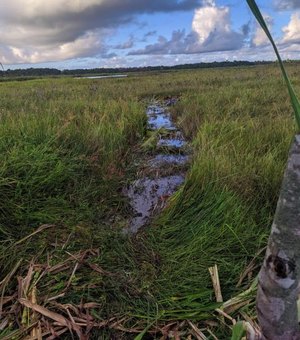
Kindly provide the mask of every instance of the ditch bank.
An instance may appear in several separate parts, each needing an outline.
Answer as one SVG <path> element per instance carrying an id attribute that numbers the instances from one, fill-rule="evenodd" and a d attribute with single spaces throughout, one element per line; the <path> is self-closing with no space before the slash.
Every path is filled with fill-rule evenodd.
<path id="1" fill-rule="evenodd" d="M 131 233 L 135 233 L 141 228 L 147 225 L 166 207 L 169 197 L 177 191 L 184 181 L 190 159 L 190 148 L 182 133 L 172 119 L 169 107 L 177 103 L 177 98 L 172 98 L 161 102 L 153 102 L 148 106 L 146 111 L 147 117 L 147 138 L 142 146 L 142 153 L 137 166 L 137 175 L 133 182 L 128 185 L 123 191 L 128 198 L 132 209 L 132 214 L 126 232 Z"/>

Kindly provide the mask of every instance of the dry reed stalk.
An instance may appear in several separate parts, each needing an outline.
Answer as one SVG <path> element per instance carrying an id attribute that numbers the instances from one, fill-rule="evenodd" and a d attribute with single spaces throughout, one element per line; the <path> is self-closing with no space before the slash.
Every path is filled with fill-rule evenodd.
<path id="1" fill-rule="evenodd" d="M 218 268 L 216 264 L 212 267 L 209 267 L 209 272 L 211 276 L 212 281 L 215 294 L 217 303 L 218 302 L 223 302 L 223 300 L 220 283 L 218 271 Z"/>
<path id="2" fill-rule="evenodd" d="M 197 340 L 207 340 L 207 338 L 201 330 L 195 325 L 190 321 L 188 321 L 188 323 L 192 328 L 194 335 L 195 336 Z"/>

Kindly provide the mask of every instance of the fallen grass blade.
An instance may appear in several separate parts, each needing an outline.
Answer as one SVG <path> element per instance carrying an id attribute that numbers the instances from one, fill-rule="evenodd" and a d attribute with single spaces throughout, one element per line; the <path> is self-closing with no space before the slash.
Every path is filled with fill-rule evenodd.
<path id="1" fill-rule="evenodd" d="M 18 245 L 24 242 L 28 239 L 37 234 L 47 229 L 54 227 L 56 225 L 45 224 L 43 225 L 42 225 L 35 231 L 29 235 L 28 235 L 20 240 L 14 243 L 14 246 Z"/>
<path id="2" fill-rule="evenodd" d="M 13 269 L 0 283 L 0 287 L 2 291 L 1 293 L 0 306 L 0 317 L 1 319 L 3 306 L 4 300 L 4 296 L 6 287 L 8 283 L 20 266 L 23 260 L 22 257 L 17 263 Z"/>
<path id="3" fill-rule="evenodd" d="M 23 298 L 22 298 L 20 299 L 19 300 L 20 304 L 37 312 L 57 322 L 59 325 L 64 326 L 71 330 L 72 329 L 76 332 L 80 339 L 84 337 L 78 325 L 68 320 L 63 316 L 57 313 L 53 312 L 46 308 L 37 304 L 35 304 Z"/>
<path id="4" fill-rule="evenodd" d="M 32 280 L 34 273 L 34 266 L 33 262 L 31 262 L 26 276 L 22 281 L 21 288 L 22 286 L 21 297 L 27 298 L 28 296 L 29 289 L 32 282 Z"/>
<path id="5" fill-rule="evenodd" d="M 251 300 L 253 297 L 252 295 L 256 293 L 257 287 L 258 278 L 256 276 L 256 278 L 248 289 L 227 301 L 220 307 L 223 310 L 227 313 L 230 314 L 234 312 L 243 306 L 248 304 Z"/>
<path id="6" fill-rule="evenodd" d="M 212 331 L 208 328 L 207 327 L 207 332 L 211 335 L 212 339 L 217 340 L 219 340 Z"/>
<path id="7" fill-rule="evenodd" d="M 63 328 L 62 330 L 58 331 L 57 331 L 55 335 L 52 335 L 47 338 L 47 340 L 53 340 L 59 338 L 59 336 L 63 334 L 68 331 L 68 328 Z"/>
<path id="8" fill-rule="evenodd" d="M 222 310 L 218 308 L 217 307 L 216 312 L 217 312 L 222 316 L 226 318 L 227 319 L 232 322 L 233 326 L 234 325 L 236 324 L 236 320 Z"/>
<path id="9" fill-rule="evenodd" d="M 241 273 L 238 283 L 236 284 L 236 288 L 237 287 L 241 286 L 242 283 L 245 278 L 251 273 L 255 270 L 258 265 L 256 262 L 257 262 L 257 258 L 266 250 L 266 247 L 263 248 L 257 252 L 242 274 Z"/>
<path id="10" fill-rule="evenodd" d="M 299 130 L 300 128 L 300 104 L 286 71 L 280 55 L 276 45 L 269 30 L 263 17 L 255 1 L 256 0 L 247 0 L 247 2 L 252 12 L 269 39 L 272 45 L 278 60 L 284 78 L 288 89 L 295 115 L 295 116 Z"/>
<path id="11" fill-rule="evenodd" d="M 0 331 L 4 330 L 7 325 L 8 325 L 9 321 L 7 318 L 5 319 L 2 321 L 1 320 L 0 327 Z"/>
<path id="12" fill-rule="evenodd" d="M 192 328 L 194 334 L 197 340 L 207 340 L 207 338 L 199 328 L 190 321 L 188 321 L 189 324 Z"/>

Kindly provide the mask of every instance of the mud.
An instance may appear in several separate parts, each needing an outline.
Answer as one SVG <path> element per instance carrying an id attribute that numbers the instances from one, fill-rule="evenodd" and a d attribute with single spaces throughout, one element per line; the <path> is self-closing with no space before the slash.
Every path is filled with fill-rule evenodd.
<path id="1" fill-rule="evenodd" d="M 148 129 L 153 131 L 161 129 L 164 130 L 159 139 L 155 150 L 147 161 L 142 160 L 140 166 L 139 176 L 129 187 L 124 189 L 124 192 L 129 199 L 133 214 L 128 227 L 127 232 L 135 233 L 142 227 L 148 224 L 166 205 L 167 200 L 184 182 L 187 165 L 190 157 L 186 150 L 187 143 L 183 135 L 172 120 L 170 113 L 166 107 L 176 104 L 177 98 L 167 98 L 164 103 L 154 103 L 148 106 L 146 113 L 148 118 Z"/>

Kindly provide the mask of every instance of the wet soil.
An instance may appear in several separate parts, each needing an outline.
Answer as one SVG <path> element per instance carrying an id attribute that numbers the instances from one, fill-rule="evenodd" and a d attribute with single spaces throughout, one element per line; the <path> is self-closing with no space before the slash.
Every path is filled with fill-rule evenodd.
<path id="1" fill-rule="evenodd" d="M 177 98 L 169 98 L 163 102 L 156 102 L 149 105 L 146 111 L 148 122 L 148 130 L 155 135 L 155 144 L 151 151 L 151 155 L 145 155 L 141 161 L 137 173 L 137 177 L 124 191 L 125 195 L 129 198 L 133 213 L 126 232 L 136 233 L 142 227 L 147 225 L 165 206 L 168 198 L 183 184 L 190 157 L 186 140 L 181 132 L 176 126 L 171 117 L 167 107 L 176 104 Z"/>

